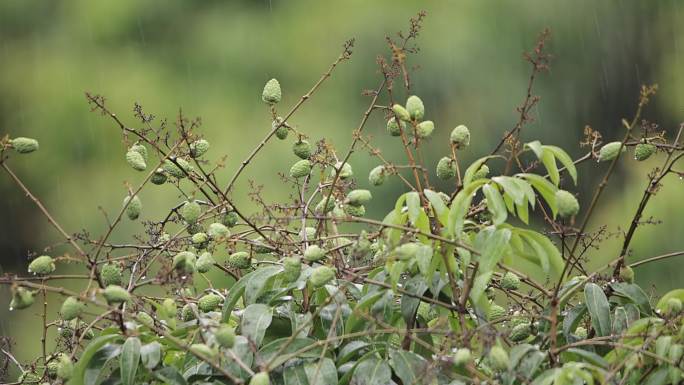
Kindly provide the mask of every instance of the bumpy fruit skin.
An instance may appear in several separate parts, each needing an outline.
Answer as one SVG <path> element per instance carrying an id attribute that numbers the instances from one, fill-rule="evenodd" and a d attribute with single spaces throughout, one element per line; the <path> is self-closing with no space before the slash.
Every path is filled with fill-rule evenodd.
<path id="1" fill-rule="evenodd" d="M 79 301 L 76 297 L 71 296 L 66 298 L 62 305 L 60 311 L 61 316 L 62 314 L 62 319 L 67 320 L 71 320 L 76 318 L 80 316 L 85 306 L 83 302 Z"/>
<path id="2" fill-rule="evenodd" d="M 457 366 L 463 366 L 470 362 L 471 360 L 471 351 L 467 348 L 462 348 L 457 350 L 454 356 L 454 364 Z"/>
<path id="3" fill-rule="evenodd" d="M 394 104 L 392 107 L 392 110 L 394 113 L 400 120 L 405 121 L 410 121 L 411 119 L 410 115 L 406 108 L 398 104 Z"/>
<path id="4" fill-rule="evenodd" d="M 176 270 L 187 273 L 191 273 L 195 271 L 196 257 L 194 253 L 187 251 L 183 251 L 175 255 L 173 261 L 173 266 Z"/>
<path id="5" fill-rule="evenodd" d="M 627 266 L 624 266 L 620 268 L 619 272 L 619 276 L 620 280 L 629 283 L 633 283 L 634 281 L 635 275 L 634 271 L 631 267 Z"/>
<path id="6" fill-rule="evenodd" d="M 151 177 L 150 180 L 153 184 L 157 185 L 161 185 L 165 183 L 167 181 L 167 177 L 165 172 L 163 168 L 157 168 Z"/>
<path id="7" fill-rule="evenodd" d="M 675 316 L 681 313 L 683 305 L 681 300 L 678 298 L 671 298 L 666 301 L 665 308 L 665 314 L 669 315 L 670 316 Z"/>
<path id="8" fill-rule="evenodd" d="M 423 119 L 425 111 L 424 105 L 422 101 L 418 96 L 412 95 L 407 99 L 406 104 L 406 109 L 408 112 L 411 119 L 418 120 Z"/>
<path id="9" fill-rule="evenodd" d="M 125 211 L 127 216 L 130 220 L 134 220 L 138 219 L 141 213 L 142 209 L 142 203 L 139 197 L 136 195 L 132 197 L 128 196 L 124 198 L 123 204 L 126 208 Z"/>
<path id="10" fill-rule="evenodd" d="M 207 234 L 203 232 L 199 232 L 192 235 L 191 240 L 193 244 L 194 247 L 198 249 L 203 249 L 207 247 L 209 240 L 209 238 Z"/>
<path id="11" fill-rule="evenodd" d="M 281 92 L 281 88 L 280 84 L 277 79 L 270 79 L 265 85 L 262 94 L 262 101 L 269 104 L 275 104 L 281 101 L 282 94 Z"/>
<path id="12" fill-rule="evenodd" d="M 191 157 L 196 158 L 202 157 L 203 155 L 207 153 L 210 147 L 210 145 L 208 141 L 204 139 L 198 139 L 189 145 Z"/>
<path id="13" fill-rule="evenodd" d="M 349 178 L 353 176 L 353 171 L 351 165 L 348 163 L 337 162 L 331 172 L 330 174 L 333 178 L 339 168 L 339 178 L 341 179 L 345 179 Z"/>
<path id="14" fill-rule="evenodd" d="M 102 281 L 105 286 L 114 285 L 121 285 L 123 276 L 121 269 L 118 265 L 114 264 L 106 263 L 108 264 L 103 265 L 101 269 L 100 274 Z"/>
<path id="15" fill-rule="evenodd" d="M 11 140 L 10 139 L 10 143 L 13 149 L 17 152 L 21 154 L 25 154 L 33 152 L 39 150 L 39 144 L 37 140 L 30 138 L 22 137 L 18 137 Z"/>
<path id="16" fill-rule="evenodd" d="M 638 161 L 643 161 L 647 159 L 651 156 L 656 152 L 656 146 L 652 144 L 646 143 L 639 143 L 635 148 L 635 159 Z"/>
<path id="17" fill-rule="evenodd" d="M 558 190 L 555 195 L 556 203 L 558 210 L 558 214 L 563 218 L 570 217 L 576 215 L 579 211 L 579 204 L 577 200 L 574 195 L 567 191 L 563 190 Z"/>
<path id="18" fill-rule="evenodd" d="M 531 325 L 528 323 L 523 323 L 515 326 L 511 331 L 509 337 L 512 341 L 517 342 L 523 341 L 529 337 L 531 332 Z"/>
<path id="19" fill-rule="evenodd" d="M 588 335 L 588 333 L 587 329 L 581 326 L 580 326 L 576 328 L 574 334 L 581 340 L 586 339 Z"/>
<path id="20" fill-rule="evenodd" d="M 385 182 L 386 178 L 386 174 L 384 166 L 377 166 L 370 171 L 369 176 L 369 183 L 375 186 L 379 186 L 383 184 Z"/>
<path id="21" fill-rule="evenodd" d="M 209 358 L 213 358 L 215 356 L 216 352 L 210 348 L 210 347 L 205 344 L 191 344 L 190 349 L 193 353 L 202 355 Z"/>
<path id="22" fill-rule="evenodd" d="M 363 217 L 365 214 L 365 207 L 362 205 L 345 205 L 344 208 L 344 212 L 348 215 L 356 217 Z"/>
<path id="23" fill-rule="evenodd" d="M 470 133 L 468 128 L 464 125 L 459 125 L 453 129 L 450 135 L 450 141 L 458 148 L 464 148 L 470 145 Z"/>
<path id="24" fill-rule="evenodd" d="M 329 199 L 327 196 L 322 199 L 318 203 L 315 207 L 314 210 L 315 213 L 320 215 L 325 214 L 331 211 L 335 208 L 335 203 L 336 205 L 335 199 L 331 196 Z"/>
<path id="25" fill-rule="evenodd" d="M 198 300 L 198 306 L 201 311 L 205 312 L 209 312 L 214 310 L 221 304 L 222 298 L 215 294 L 211 293 L 203 296 Z"/>
<path id="26" fill-rule="evenodd" d="M 34 296 L 34 292 L 29 290 L 22 287 L 18 287 L 13 293 L 13 297 L 10 303 L 10 309 L 15 309 L 19 310 L 27 308 L 31 306 L 35 302 Z"/>
<path id="27" fill-rule="evenodd" d="M 147 167 L 147 165 L 144 158 L 141 153 L 132 149 L 129 149 L 127 152 L 125 157 L 128 164 L 135 170 L 140 171 L 144 171 Z"/>
<path id="28" fill-rule="evenodd" d="M 365 189 L 358 189 L 350 191 L 347 195 L 346 200 L 346 204 L 356 205 L 354 206 L 362 205 L 368 202 L 372 199 L 372 195 L 370 191 Z"/>
<path id="29" fill-rule="evenodd" d="M 326 251 L 317 245 L 311 245 L 306 248 L 303 254 L 305 260 L 309 262 L 316 262 L 321 260 L 325 258 Z"/>
<path id="30" fill-rule="evenodd" d="M 269 376 L 267 372 L 259 372 L 252 377 L 249 383 L 249 385 L 270 385 L 270 380 Z"/>
<path id="31" fill-rule="evenodd" d="M 108 304 L 112 305 L 113 304 L 118 304 L 130 301 L 131 298 L 129 293 L 123 287 L 116 285 L 109 285 L 104 289 L 102 293 L 106 300 Z"/>
<path id="32" fill-rule="evenodd" d="M 282 117 L 277 117 L 272 123 L 272 129 L 275 130 L 275 134 L 278 139 L 282 140 L 286 139 L 289 133 L 289 131 L 288 127 L 284 124 L 281 125 L 282 121 L 283 121 Z"/>
<path id="33" fill-rule="evenodd" d="M 74 366 L 72 361 L 70 357 L 62 352 L 57 360 L 58 363 L 56 373 L 57 377 L 63 380 L 67 380 L 71 378 L 73 374 Z"/>
<path id="34" fill-rule="evenodd" d="M 508 369 L 509 360 L 508 353 L 500 346 L 496 345 L 491 348 L 488 356 L 488 360 L 491 366 L 494 370 L 501 371 Z"/>
<path id="35" fill-rule="evenodd" d="M 483 179 L 487 177 L 488 176 L 490 171 L 488 166 L 483 164 L 478 171 L 473 174 L 473 180 Z"/>
<path id="36" fill-rule="evenodd" d="M 388 120 L 387 125 L 387 132 L 392 136 L 400 136 L 402 131 L 406 129 L 406 124 L 403 120 L 399 120 L 398 124 L 395 118 L 396 117 L 392 117 Z"/>
<path id="37" fill-rule="evenodd" d="M 299 235 L 299 239 L 302 241 L 307 240 L 311 240 L 315 237 L 316 233 L 316 228 L 312 227 L 305 227 L 304 229 L 300 231 Z"/>
<path id="38" fill-rule="evenodd" d="M 207 230 L 207 234 L 213 239 L 219 239 L 226 238 L 230 236 L 230 232 L 229 230 L 224 224 L 216 222 L 209 225 Z"/>
<path id="39" fill-rule="evenodd" d="M 154 327 L 154 319 L 148 313 L 141 311 L 137 313 L 137 319 L 141 324 L 150 328 Z"/>
<path id="40" fill-rule="evenodd" d="M 186 175 L 183 170 L 174 163 L 171 160 L 167 159 L 162 166 L 162 168 L 167 174 L 179 179 L 182 179 L 186 177 Z M 181 158 L 177 158 L 176 161 L 177 161 Z"/>
<path id="41" fill-rule="evenodd" d="M 147 149 L 143 144 L 137 143 L 130 147 L 130 150 L 138 152 L 143 158 L 146 162 L 147 160 L 148 154 Z"/>
<path id="42" fill-rule="evenodd" d="M 227 211 L 224 215 L 221 220 L 221 223 L 230 228 L 235 226 L 237 223 L 239 219 L 239 217 L 236 212 L 232 211 Z"/>
<path id="43" fill-rule="evenodd" d="M 447 180 L 453 178 L 456 174 L 456 169 L 454 160 L 448 157 L 442 157 L 439 161 L 436 168 L 436 174 L 439 178 L 443 180 Z"/>
<path id="44" fill-rule="evenodd" d="M 39 275 L 46 275 L 50 274 L 55 271 L 56 267 L 53 258 L 49 256 L 39 256 L 30 263 L 28 267 L 28 272 Z"/>
<path id="45" fill-rule="evenodd" d="M 505 273 L 501 280 L 501 286 L 503 289 L 510 290 L 517 290 L 520 286 L 520 281 L 519 277 L 515 274 L 510 272 L 506 272 L 508 273 Z"/>
<path id="46" fill-rule="evenodd" d="M 419 244 L 415 242 L 410 242 L 401 245 L 395 249 L 395 254 L 398 259 L 404 261 L 414 259 L 420 248 Z"/>
<path id="47" fill-rule="evenodd" d="M 310 277 L 309 276 L 309 281 L 314 288 L 317 288 L 322 286 L 329 282 L 335 278 L 335 270 L 328 266 L 319 266 L 314 269 Z"/>
<path id="48" fill-rule="evenodd" d="M 300 275 L 301 271 L 301 259 L 298 257 L 286 257 L 283 262 L 284 269 L 282 275 L 286 282 L 295 282 Z"/>
<path id="49" fill-rule="evenodd" d="M 251 259 L 248 252 L 241 251 L 240 252 L 236 252 L 230 255 L 228 259 L 228 264 L 232 267 L 242 269 L 248 269 L 251 265 Z"/>
<path id="50" fill-rule="evenodd" d="M 228 348 L 233 348 L 236 338 L 235 329 L 227 325 L 223 324 L 215 331 L 214 336 L 217 342 L 221 347 Z"/>
<path id="51" fill-rule="evenodd" d="M 215 263 L 215 261 L 212 255 L 208 252 L 203 252 L 198 258 L 195 266 L 197 271 L 201 273 L 204 273 L 208 272 Z"/>
<path id="52" fill-rule="evenodd" d="M 621 145 L 623 144 L 618 141 L 614 142 L 611 142 L 605 145 L 600 149 L 599 154 L 598 161 L 609 161 L 614 159 L 618 156 L 620 151 L 620 147 L 622 146 L 622 152 L 626 151 L 626 147 Z"/>
<path id="53" fill-rule="evenodd" d="M 499 319 L 506 316 L 508 314 L 507 313 L 506 309 L 496 304 L 492 304 L 487 315 L 488 320 L 492 321 L 493 320 Z"/>
<path id="54" fill-rule="evenodd" d="M 299 178 L 307 176 L 311 171 L 311 163 L 308 159 L 304 159 L 295 163 L 291 168 L 289 173 L 292 178 Z"/>
<path id="55" fill-rule="evenodd" d="M 188 322 L 193 320 L 196 319 L 196 313 L 198 313 L 197 305 L 193 304 L 185 304 L 181 310 L 181 318 L 184 322 Z"/>
<path id="56" fill-rule="evenodd" d="M 258 237 L 253 245 L 253 249 L 255 253 L 260 254 L 267 254 L 272 252 L 273 250 L 272 248 L 268 246 L 262 237 Z"/>
<path id="57" fill-rule="evenodd" d="M 180 215 L 185 222 L 191 224 L 196 223 L 199 218 L 201 214 L 201 207 L 198 202 L 193 200 L 194 201 L 188 201 L 181 207 L 180 211 Z"/>
<path id="58" fill-rule="evenodd" d="M 293 144 L 293 148 L 292 149 L 294 154 L 298 157 L 302 159 L 308 159 L 311 155 L 312 150 L 310 145 L 308 141 L 304 140 L 299 140 Z"/>
<path id="59" fill-rule="evenodd" d="M 422 138 L 426 138 L 430 136 L 434 130 L 435 126 L 433 121 L 428 120 L 420 123 L 416 126 L 416 133 L 417 137 Z"/>

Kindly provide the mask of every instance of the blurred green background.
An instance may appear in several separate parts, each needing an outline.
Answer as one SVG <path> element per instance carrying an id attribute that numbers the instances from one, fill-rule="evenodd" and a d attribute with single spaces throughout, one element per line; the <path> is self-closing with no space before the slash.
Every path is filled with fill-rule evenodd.
<path id="1" fill-rule="evenodd" d="M 10 160 L 11 165 L 69 232 L 88 229 L 94 237 L 102 233 L 106 224 L 97 206 L 111 212 L 119 208 L 125 192 L 124 180 L 137 185 L 144 176 L 131 172 L 123 158 L 125 149 L 119 132 L 112 121 L 90 112 L 83 91 L 106 95 L 109 107 L 131 126 L 137 123 L 131 111 L 136 101 L 148 112 L 172 122 L 180 106 L 188 116 L 202 116 L 203 132 L 212 144 L 210 160 L 228 154 L 228 166 L 218 174 L 225 182 L 240 162 L 271 127 L 268 111 L 259 98 L 265 81 L 276 76 L 283 86 L 282 109 L 286 109 L 305 93 L 340 52 L 342 43 L 351 36 L 357 38 L 352 61 L 341 65 L 316 96 L 290 121 L 316 140 L 325 137 L 344 150 L 369 100 L 360 93 L 379 84 L 375 56 L 387 53 L 384 36 L 407 28 L 408 18 L 423 8 L 429 14 L 419 40 L 420 54 L 409 59 L 409 66 L 420 66 L 412 75 L 415 92 L 426 102 L 427 116 L 438 126 L 425 160 L 432 165 L 447 152 L 445 142 L 452 126 L 468 124 L 474 140 L 464 156 L 469 161 L 487 153 L 516 119 L 515 109 L 524 96 L 530 66 L 522 60 L 522 52 L 532 47 L 539 32 L 546 26 L 553 32 L 548 49 L 554 56 L 550 72 L 540 76 L 534 92 L 543 98 L 534 112 L 535 122 L 524 130 L 523 137 L 562 146 L 575 157 L 586 152 L 577 146 L 586 123 L 601 131 L 609 141 L 621 137 L 620 118 L 632 116 L 640 83 L 660 83 L 660 92 L 644 113 L 672 135 L 682 118 L 684 83 L 680 50 L 684 33 L 682 2 L 674 0 L 653 2 L 580 0 L 564 2 L 532 1 L 498 2 L 466 1 L 208 1 L 146 0 L 72 1 L 4 0 L 0 3 L 0 134 L 35 137 L 42 143 L 38 153 Z M 25 272 L 29 254 L 62 241 L 34 206 L 5 175 L 0 180 L 0 264 L 5 272 Z M 663 221 L 659 226 L 644 226 L 638 231 L 630 261 L 684 249 L 682 183 L 672 176 L 645 214 Z M 593 228 L 605 223 L 610 233 L 626 227 L 646 182 L 645 173 L 659 162 L 640 164 L 625 158 L 603 200 Z M 293 159 L 288 141 L 273 143 L 244 174 L 234 196 L 248 206 L 248 178 L 268 184 L 264 194 L 269 198 L 283 197 L 276 174 L 287 171 Z M 16 339 L 16 356 L 24 361 L 37 355 L 39 322 L 37 306 L 27 311 L 8 313 L 9 289 L 3 286 L 0 290 L 0 334 Z M 638 280 L 647 286 L 657 283 L 659 292 L 683 284 L 680 261 L 674 259 L 637 269 Z M 146 216 L 157 220 L 179 198 L 169 188 L 142 192 Z M 592 162 L 580 166 L 580 201 L 586 205 L 606 165 Z M 386 134 L 379 114 L 367 126 L 389 159 L 402 160 L 400 148 Z M 591 250 L 591 262 L 596 267 L 617 256 L 620 235 L 612 237 L 600 250 Z M 377 164 L 360 150 L 352 163 L 363 187 L 368 170 Z M 392 199 L 377 199 L 369 216 L 378 218 L 394 204 Z M 396 196 L 402 189 L 397 181 L 381 187 L 375 196 Z M 113 238 L 120 241 L 143 227 L 129 221 Z M 52 301 L 49 309 L 55 313 L 60 303 Z M 53 252 L 68 250 L 58 245 Z"/>

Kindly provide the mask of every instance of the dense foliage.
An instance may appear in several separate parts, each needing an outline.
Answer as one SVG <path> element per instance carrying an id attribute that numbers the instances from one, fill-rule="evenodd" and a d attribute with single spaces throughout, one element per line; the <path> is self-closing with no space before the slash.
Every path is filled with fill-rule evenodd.
<path id="1" fill-rule="evenodd" d="M 290 118 L 320 87 L 339 64 L 350 59 L 353 42 L 346 43 L 342 54 L 306 95 L 285 114 L 278 114 L 282 86 L 274 79 L 267 82 L 261 95 L 273 118 L 271 129 L 225 185 L 216 177 L 225 164 L 207 161 L 204 154 L 215 150 L 199 131 L 199 121 L 179 116 L 173 128 L 156 121 L 136 104 L 137 127 L 130 126 L 108 109 L 102 96 L 86 94 L 92 109 L 108 117 L 122 132 L 126 148 L 121 159 L 143 175 L 139 184 L 128 186 L 120 212 L 108 217 L 109 229 L 102 237 L 91 239 L 88 232 L 68 234 L 8 165 L 16 156 L 38 150 L 38 141 L 28 138 L 3 138 L 1 166 L 72 246 L 72 254 L 34 257 L 25 277 L 5 277 L 13 290 L 12 309 L 35 308 L 48 291 L 64 296 L 59 320 L 44 320 L 44 328 L 57 327 L 60 335 L 56 351 L 47 352 L 43 333 L 43 356 L 21 365 L 23 383 L 116 384 L 354 384 L 358 385 L 496 383 L 503 384 L 680 383 L 684 342 L 682 327 L 683 288 L 654 299 L 634 282 L 634 269 L 624 260 L 646 204 L 682 155 L 679 132 L 672 140 L 639 117 L 656 87 L 642 88 L 634 118 L 624 122 L 625 137 L 603 143 L 599 132 L 586 130 L 588 154 L 574 161 L 561 147 L 523 139 L 530 112 L 539 99 L 530 93 L 534 77 L 547 69 L 549 58 L 544 52 L 545 32 L 526 58 L 532 66 L 530 85 L 517 123 L 487 155 L 466 166 L 459 157 L 478 136 L 462 124 L 447 132 L 429 119 L 431 113 L 419 97 L 411 94 L 407 62 L 424 15 L 418 15 L 407 33 L 388 39 L 392 57 L 378 59 L 382 84 L 366 94 L 371 100 L 344 153 L 324 139 L 314 143 Z M 588 231 L 589 221 L 617 162 L 659 161 L 625 234 L 622 253 L 599 271 L 586 271 L 586 252 L 599 246 L 601 230 Z M 294 188 L 290 201 L 267 203 L 256 185 L 250 194 L 261 210 L 251 214 L 232 204 L 232 188 L 252 159 L 277 141 L 291 141 L 293 156 L 277 180 L 261 181 L 267 189 Z M 365 218 L 366 208 L 374 203 L 373 187 L 397 181 L 407 186 L 391 211 L 379 220 Z M 573 193 L 579 180 L 576 163 L 595 160 L 606 171 L 590 202 L 580 204 Z M 148 213 L 139 195 L 141 189 L 176 189 L 179 203 L 164 213 Z M 75 293 L 51 284 L 61 263 L 78 264 L 86 273 L 82 290 Z M 443 132 L 445 156 L 435 165 L 422 164 L 421 144 Z M 116 226 L 124 220 L 143 221 L 146 230 L 129 241 L 114 244 L 110 239 Z M 360 148 L 370 151 L 379 161 L 367 177 L 355 175 L 353 153 Z M 373 139 L 362 132 L 372 113 L 386 114 L 387 136 Z M 406 162 L 392 163 L 375 144 L 403 146 Z M 405 102 L 397 102 L 402 86 L 409 95 Z M 228 290 L 216 289 L 226 280 L 235 280 Z M 199 292 L 193 282 L 206 282 L 208 288 Z"/>

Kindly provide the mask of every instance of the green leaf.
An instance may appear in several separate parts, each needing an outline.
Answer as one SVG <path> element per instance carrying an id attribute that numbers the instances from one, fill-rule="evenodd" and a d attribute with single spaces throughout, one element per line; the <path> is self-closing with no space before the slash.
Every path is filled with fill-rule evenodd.
<path id="1" fill-rule="evenodd" d="M 525 144 L 525 146 L 531 149 L 539 159 L 541 159 L 543 155 L 543 150 L 541 142 L 537 140 L 529 143 Z"/>
<path id="2" fill-rule="evenodd" d="M 478 159 L 467 168 L 464 174 L 463 181 L 463 185 L 466 186 L 473 182 L 473 177 L 476 172 L 480 169 L 482 165 L 490 159 L 499 157 L 501 156 L 491 155 Z"/>
<path id="3" fill-rule="evenodd" d="M 125 385 L 135 385 L 135 378 L 140 360 L 141 341 L 136 337 L 130 337 L 123 343 L 120 359 L 120 369 L 122 384 Z"/>
<path id="4" fill-rule="evenodd" d="M 574 332 L 577 327 L 586 313 L 587 309 L 586 305 L 582 304 L 583 305 L 578 305 L 570 309 L 565 316 L 563 320 L 563 332 L 567 339 L 570 334 Z"/>
<path id="5" fill-rule="evenodd" d="M 420 200 L 420 197 L 418 193 L 413 191 L 406 193 L 406 205 L 407 205 L 409 221 L 414 224 L 415 224 L 421 211 L 422 211 Z"/>
<path id="6" fill-rule="evenodd" d="M 604 369 L 607 369 L 609 365 L 607 361 L 602 357 L 597 354 L 587 350 L 575 348 L 568 348 L 567 352 L 582 358 L 581 360 L 574 359 L 578 361 L 586 362 Z"/>
<path id="7" fill-rule="evenodd" d="M 574 184 L 577 185 L 577 173 L 576 168 L 573 161 L 570 157 L 564 150 L 559 147 L 550 145 L 545 145 L 544 148 L 545 149 L 553 153 L 553 154 L 563 165 L 573 180 Z"/>
<path id="8" fill-rule="evenodd" d="M 646 294 L 638 285 L 621 282 L 610 284 L 616 294 L 623 296 L 627 298 L 631 301 L 636 305 L 637 305 L 641 313 L 645 315 L 652 315 L 652 310 L 651 305 L 648 297 Z"/>
<path id="9" fill-rule="evenodd" d="M 81 355 L 79 361 L 75 364 L 73 375 L 69 381 L 69 385 L 84 385 L 84 377 L 85 371 L 90 361 L 98 350 L 104 345 L 117 339 L 122 338 L 118 335 L 114 334 L 110 334 L 106 335 L 103 335 L 96 338 L 90 342 Z"/>
<path id="10" fill-rule="evenodd" d="M 269 280 L 271 278 L 283 270 L 281 266 L 268 266 L 266 267 L 261 267 L 252 273 L 249 280 L 246 281 L 244 296 L 245 303 L 246 305 L 253 304 L 263 292 L 265 287 Z"/>
<path id="11" fill-rule="evenodd" d="M 424 193 L 430 203 L 435 215 L 443 227 L 448 225 L 448 214 L 449 210 L 441 196 L 437 193 L 429 189 L 425 189 Z"/>
<path id="12" fill-rule="evenodd" d="M 448 233 L 458 238 L 461 236 L 466 216 L 468 213 L 474 195 L 479 188 L 488 181 L 484 179 L 480 179 L 464 186 L 462 190 L 458 192 L 451 204 L 448 220 Z"/>
<path id="13" fill-rule="evenodd" d="M 400 350 L 392 350 L 390 353 L 390 360 L 389 362 L 397 377 L 401 380 L 403 384 L 420 384 L 429 383 L 429 379 L 430 377 L 428 371 L 428 363 L 424 358 L 417 354 L 412 352 Z"/>
<path id="14" fill-rule="evenodd" d="M 417 298 L 407 295 L 401 295 L 401 302 L 400 306 L 402 315 L 406 324 L 410 324 L 415 319 L 416 311 L 421 301 Z M 405 282 L 404 289 L 407 292 L 417 296 L 422 296 L 428 288 L 427 284 L 422 276 L 414 276 Z"/>
<path id="15" fill-rule="evenodd" d="M 324 358 L 317 362 L 311 362 L 304 365 L 305 372 L 310 385 L 338 385 L 337 369 L 333 361 L 328 358 Z"/>
<path id="16" fill-rule="evenodd" d="M 611 321 L 610 306 L 606 296 L 602 289 L 597 285 L 593 283 L 586 283 L 584 292 L 586 304 L 591 318 L 593 328 L 598 336 L 606 336 L 611 334 Z"/>
<path id="17" fill-rule="evenodd" d="M 321 347 L 316 347 L 301 353 L 295 356 L 292 356 L 293 353 L 297 352 L 301 349 L 315 344 L 317 342 L 310 338 L 296 338 L 293 340 L 289 337 L 283 337 L 270 342 L 262 347 L 259 351 L 258 356 L 258 365 L 264 365 L 272 361 L 271 368 L 275 368 L 281 365 L 290 359 L 298 357 L 301 358 L 316 358 L 320 357 L 322 349 Z M 277 358 L 273 358 L 278 354 Z"/>
<path id="18" fill-rule="evenodd" d="M 352 380 L 355 385 L 389 385 L 391 381 L 391 368 L 385 361 L 375 358 L 367 358 L 357 365 L 352 376 Z"/>
<path id="19" fill-rule="evenodd" d="M 497 225 L 505 222 L 507 218 L 507 209 L 505 204 L 503 198 L 497 188 L 489 184 L 485 184 L 482 188 L 484 194 L 487 200 L 487 206 L 488 210 L 492 215 L 492 220 L 495 225 Z"/>
<path id="20" fill-rule="evenodd" d="M 144 366 L 148 369 L 152 369 L 158 365 L 161 360 L 161 344 L 155 341 L 150 343 L 142 346 L 140 351 L 141 355 L 141 360 Z"/>
<path id="21" fill-rule="evenodd" d="M 176 368 L 171 366 L 167 366 L 158 370 L 153 373 L 155 377 L 163 382 L 168 385 L 187 385 L 186 381 Z"/>
<path id="22" fill-rule="evenodd" d="M 266 330 L 272 321 L 272 310 L 269 306 L 262 304 L 252 304 L 247 306 L 243 314 L 241 324 L 241 334 L 251 340 L 256 346 L 260 346 Z"/>
<path id="23" fill-rule="evenodd" d="M 283 373 L 283 377 L 284 385 L 309 385 L 307 374 L 305 370 L 303 365 L 298 365 L 294 366 L 290 366 L 284 369 Z"/>
<path id="24" fill-rule="evenodd" d="M 360 315 L 367 313 L 369 308 L 382 297 L 384 293 L 381 291 L 375 291 L 377 292 L 370 293 L 365 296 L 358 302 L 354 308 L 352 314 L 348 318 L 345 324 L 345 333 L 351 333 L 359 330 L 356 330 L 367 321 Z"/>
<path id="25" fill-rule="evenodd" d="M 560 181 L 560 177 L 556 162 L 552 152 L 545 148 L 542 155 L 541 160 L 548 172 L 551 180 L 557 187 Z"/>
<path id="26" fill-rule="evenodd" d="M 555 219 L 557 212 L 557 206 L 555 197 L 555 193 L 559 190 L 556 186 L 544 178 L 535 174 L 523 173 L 515 175 L 528 181 L 539 193 L 544 199 L 551 210 Z"/>
<path id="27" fill-rule="evenodd" d="M 100 348 L 93 356 L 86 367 L 83 380 L 85 385 L 95 385 L 103 380 L 103 376 L 109 374 L 107 366 L 112 360 L 120 354 L 121 350 L 121 346 L 111 344 L 107 344 Z"/>
<path id="28" fill-rule="evenodd" d="M 474 303 L 478 303 L 486 288 L 491 278 L 493 270 L 496 265 L 502 258 L 511 236 L 511 232 L 508 228 L 496 229 L 492 227 L 488 227 L 477 234 L 474 245 L 475 249 L 480 250 L 480 254 L 476 259 L 479 263 L 478 275 L 475 280 L 471 290 L 470 297 Z"/>
<path id="29" fill-rule="evenodd" d="M 684 289 L 676 289 L 667 293 L 661 297 L 656 306 L 656 309 L 660 311 L 665 311 L 667 307 L 667 303 L 669 299 L 674 298 L 676 298 L 684 302 Z"/>

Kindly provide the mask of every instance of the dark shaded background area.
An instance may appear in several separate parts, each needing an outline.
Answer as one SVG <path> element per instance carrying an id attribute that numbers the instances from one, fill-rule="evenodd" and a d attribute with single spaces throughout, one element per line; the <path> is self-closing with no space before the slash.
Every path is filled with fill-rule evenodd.
<path id="1" fill-rule="evenodd" d="M 193 2 L 161 0 L 73 1 L 4 0 L 0 5 L 0 133 L 35 137 L 42 143 L 39 153 L 11 161 L 14 168 L 69 232 L 88 228 L 95 236 L 106 228 L 97 206 L 111 212 L 120 206 L 125 181 L 136 182 L 141 176 L 132 174 L 123 159 L 124 149 L 119 133 L 111 121 L 89 111 L 83 92 L 89 91 L 106 95 L 109 106 L 129 124 L 136 124 L 132 112 L 134 101 L 142 104 L 146 112 L 172 121 L 180 106 L 190 116 L 202 116 L 205 136 L 212 142 L 211 159 L 228 154 L 228 167 L 218 175 L 226 181 L 241 161 L 270 127 L 269 115 L 259 98 L 264 81 L 277 76 L 284 89 L 283 107 L 292 105 L 315 81 L 340 52 L 342 43 L 351 36 L 357 38 L 352 61 L 341 66 L 316 97 L 291 120 L 315 140 L 325 137 L 345 149 L 367 101 L 360 91 L 377 86 L 376 55 L 387 53 L 383 37 L 407 27 L 409 17 L 424 8 L 429 14 L 419 40 L 421 51 L 408 62 L 419 67 L 413 72 L 414 92 L 424 100 L 429 118 L 438 126 L 425 161 L 432 166 L 443 154 L 450 129 L 459 124 L 469 125 L 474 139 L 465 157 L 470 161 L 488 152 L 516 119 L 515 109 L 524 96 L 530 66 L 522 60 L 522 52 L 532 47 L 540 30 L 548 26 L 553 34 L 547 48 L 554 56 L 550 71 L 540 77 L 534 92 L 543 99 L 534 112 L 536 122 L 524 130 L 523 137 L 562 146 L 574 157 L 587 152 L 578 146 L 584 125 L 591 125 L 611 141 L 622 136 L 621 119 L 632 117 L 640 84 L 657 82 L 661 89 L 644 114 L 671 134 L 683 119 L 684 82 L 680 42 L 684 35 L 682 2 L 582 1 L 562 2 L 526 1 L 487 3 L 475 1 L 437 1 L 426 3 L 407 1 L 211 1 Z M 25 272 L 29 253 L 38 251 L 62 241 L 33 205 L 5 176 L 0 179 L 0 267 L 9 272 Z M 662 225 L 642 227 L 636 236 L 631 261 L 684 248 L 682 184 L 670 179 L 645 214 L 662 220 Z M 595 217 L 613 233 L 626 226 L 646 183 L 645 174 L 656 162 L 641 164 L 625 159 Z M 272 144 L 267 156 L 258 156 L 235 193 L 237 200 L 249 206 L 247 179 L 277 182 L 276 174 L 290 168 L 290 142 Z M 637 269 L 641 283 L 657 283 L 659 291 L 684 283 L 678 273 L 682 265 L 677 259 Z M 0 311 L 2 334 L 19 338 L 32 334 L 33 314 L 7 314 L 8 288 L 1 288 Z M 605 166 L 590 162 L 580 166 L 580 201 L 586 204 Z M 400 148 L 384 134 L 384 124 L 378 115 L 367 126 L 389 159 L 401 160 Z M 160 213 L 178 199 L 173 192 L 145 191 L 142 196 L 147 214 Z M 618 235 L 590 255 L 596 267 L 617 255 Z M 360 177 L 377 163 L 361 151 L 352 164 Z M 379 218 L 393 205 L 392 199 L 378 199 L 368 216 Z M 400 183 L 390 183 L 377 190 L 377 196 L 397 196 L 401 190 Z M 139 224 L 128 224 L 113 236 L 119 240 L 141 229 Z M 20 359 L 30 358 L 39 346 L 17 346 Z M 288 191 L 266 189 L 268 199 L 283 198 Z"/>

